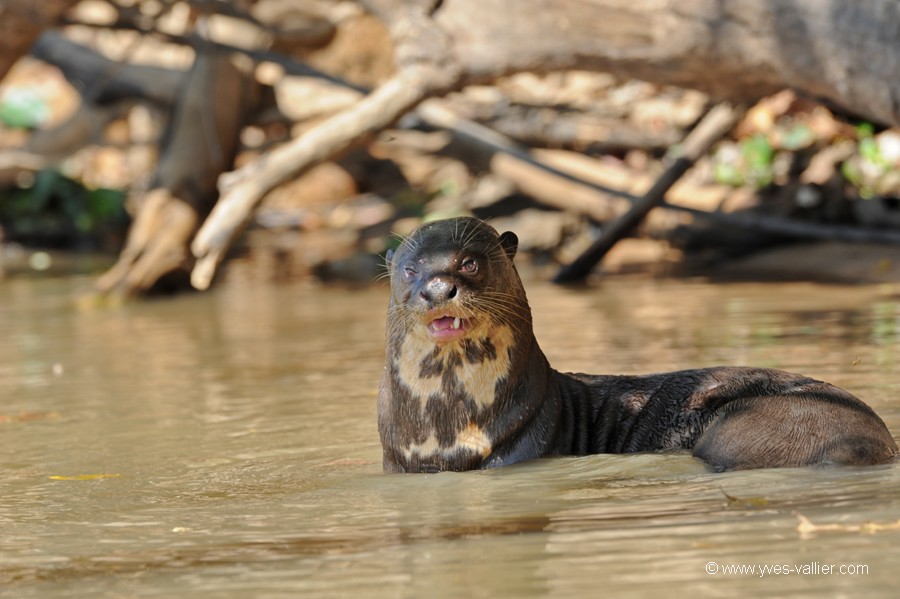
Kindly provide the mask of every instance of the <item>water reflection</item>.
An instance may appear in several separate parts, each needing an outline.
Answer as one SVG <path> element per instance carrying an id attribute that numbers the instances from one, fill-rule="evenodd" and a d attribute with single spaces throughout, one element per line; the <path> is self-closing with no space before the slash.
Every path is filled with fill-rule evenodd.
<path id="1" fill-rule="evenodd" d="M 375 597 L 652 595 L 678 588 L 727 597 L 741 590 L 769 596 L 803 593 L 888 594 L 894 587 L 892 549 L 899 542 L 900 468 L 806 469 L 714 474 L 686 455 L 599 456 L 545 460 L 496 471 L 426 476 L 382 475 L 373 404 L 383 359 L 385 289 L 352 292 L 309 285 L 272 286 L 249 281 L 230 282 L 210 294 L 136 304 L 109 310 L 80 310 L 76 298 L 86 280 L 13 280 L 0 285 L 0 368 L 3 492 L 0 498 L 0 588 L 16 597 L 81 596 Z M 592 290 L 564 290 L 529 281 L 538 338 L 555 367 L 592 372 L 644 372 L 718 364 L 754 364 L 790 369 L 830 380 L 851 389 L 875 407 L 900 437 L 897 360 L 900 314 L 895 289 L 806 285 L 747 285 L 618 279 Z M 710 561 L 722 564 L 858 563 L 869 566 L 866 576 L 707 574 Z M 798 530 L 799 514 L 818 524 L 845 524 L 845 528 L 804 535 Z M 885 525 L 872 534 L 851 526 L 869 521 Z"/>

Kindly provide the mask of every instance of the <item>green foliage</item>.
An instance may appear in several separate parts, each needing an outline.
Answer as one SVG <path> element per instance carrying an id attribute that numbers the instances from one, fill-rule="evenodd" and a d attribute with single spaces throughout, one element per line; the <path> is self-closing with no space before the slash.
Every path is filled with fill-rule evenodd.
<path id="1" fill-rule="evenodd" d="M 0 103 L 0 123 L 12 128 L 33 128 L 45 121 L 48 115 L 49 109 L 45 100 L 29 90 L 13 89 L 8 92 Z"/>
<path id="2" fill-rule="evenodd" d="M 721 150 L 716 154 L 713 165 L 713 176 L 717 182 L 733 186 L 751 185 L 758 188 L 766 186 L 772 182 L 775 151 L 765 135 L 757 134 L 740 141 L 737 147 L 732 146 Z"/>
<path id="3" fill-rule="evenodd" d="M 797 122 L 785 130 L 780 141 L 780 145 L 784 150 L 795 151 L 812 146 L 816 141 L 816 133 L 805 123 L 801 122 Z"/>
<path id="4" fill-rule="evenodd" d="M 869 123 L 862 123 L 856 127 L 857 142 L 856 155 L 845 161 L 841 165 L 841 173 L 847 182 L 856 187 L 861 198 L 868 199 L 882 195 L 895 195 L 897 191 L 896 179 L 898 165 L 892 160 L 883 154 L 879 138 L 875 135 L 873 126 Z"/>
<path id="5" fill-rule="evenodd" d="M 125 192 L 107 189 L 89 189 L 53 170 L 45 170 L 37 173 L 32 188 L 11 190 L 0 195 L 0 219 L 10 238 L 26 242 L 66 246 L 99 247 L 104 245 L 104 238 L 110 235 L 118 236 L 127 224 L 128 218 L 124 208 Z"/>
<path id="6" fill-rule="evenodd" d="M 437 191 L 437 195 L 445 197 L 456 197 L 460 195 L 461 191 L 458 184 L 452 179 L 448 179 L 443 181 L 440 185 Z"/>
<path id="7" fill-rule="evenodd" d="M 405 210 L 417 215 L 421 215 L 424 210 L 424 206 L 430 198 L 428 195 L 412 188 L 408 188 L 392 196 L 392 200 L 398 209 Z"/>
<path id="8" fill-rule="evenodd" d="M 743 186 L 744 182 L 744 178 L 740 169 L 736 163 L 731 161 L 715 161 L 713 169 L 713 175 L 716 182 L 735 187 Z"/>
<path id="9" fill-rule="evenodd" d="M 761 134 L 757 134 L 743 141 L 741 145 L 742 155 L 746 169 L 745 176 L 748 182 L 756 187 L 762 187 L 772 182 L 773 174 L 773 165 L 775 153 L 766 136 Z"/>
<path id="10" fill-rule="evenodd" d="M 860 195 L 863 197 L 867 197 L 872 194 L 863 193 L 863 179 L 862 172 L 857 161 L 848 161 L 842 162 L 841 169 L 842 176 L 852 185 L 860 189 Z"/>
<path id="11" fill-rule="evenodd" d="M 860 139 L 869 138 L 873 137 L 874 133 L 874 125 L 870 123 L 866 122 L 861 122 L 856 126 L 857 138 Z"/>
<path id="12" fill-rule="evenodd" d="M 882 157 L 880 149 L 875 139 L 873 138 L 865 138 L 860 140 L 859 139 L 858 149 L 860 156 L 865 160 L 875 165 L 884 166 L 889 163 Z"/>

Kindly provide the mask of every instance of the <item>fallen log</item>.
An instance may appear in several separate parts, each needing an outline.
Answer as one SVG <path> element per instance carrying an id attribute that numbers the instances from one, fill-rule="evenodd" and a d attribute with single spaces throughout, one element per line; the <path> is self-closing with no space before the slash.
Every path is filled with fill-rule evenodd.
<path id="1" fill-rule="evenodd" d="M 895 33 L 900 25 L 900 5 L 893 0 L 861 0 L 851 3 L 840 0 L 735 0 L 717 3 L 699 0 L 367 0 L 363 3 L 387 23 L 395 44 L 396 77 L 361 101 L 295 140 L 235 172 L 220 176 L 218 203 L 190 246 L 198 260 L 194 278 L 200 286 L 208 285 L 220 258 L 264 195 L 275 186 L 391 124 L 423 100 L 472 83 L 494 81 L 498 76 L 525 71 L 543 72 L 571 69 L 593 70 L 703 90 L 715 97 L 747 102 L 788 87 L 874 121 L 900 125 L 900 39 Z M 98 87 L 112 99 L 128 85 L 116 78 L 130 70 L 130 65 L 111 72 L 112 88 Z M 142 89 L 162 103 L 177 83 Z M 38 10 L 58 9 L 73 3 L 47 0 Z M 31 10 L 31 4 L 18 0 L 1 10 Z M 16 19 L 4 11 L 0 26 L 15 27 Z M 10 31 L 4 42 L 18 43 L 20 31 Z M 207 11 L 215 4 L 202 3 Z"/>

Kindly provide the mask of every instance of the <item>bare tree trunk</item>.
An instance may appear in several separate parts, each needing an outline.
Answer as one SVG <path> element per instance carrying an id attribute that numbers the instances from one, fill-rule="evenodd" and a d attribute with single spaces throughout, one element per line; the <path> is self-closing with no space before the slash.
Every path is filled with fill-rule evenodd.
<path id="1" fill-rule="evenodd" d="M 0 80 L 4 77 L 15 62 L 28 52 L 40 34 L 46 29 L 54 26 L 65 11 L 76 4 L 80 0 L 6 0 L 0 4 Z"/>

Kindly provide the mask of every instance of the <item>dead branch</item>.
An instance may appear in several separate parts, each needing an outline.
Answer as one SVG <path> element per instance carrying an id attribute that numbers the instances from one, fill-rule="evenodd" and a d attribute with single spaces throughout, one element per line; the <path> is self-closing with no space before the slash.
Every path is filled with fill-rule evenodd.
<path id="1" fill-rule="evenodd" d="M 335 155 L 353 145 L 369 140 L 372 135 L 391 124 L 433 91 L 420 70 L 408 69 L 399 73 L 351 108 L 323 122 L 293 142 L 269 152 L 264 159 L 221 177 L 221 198 L 191 244 L 191 249 L 197 260 L 192 277 L 192 284 L 199 289 L 206 289 L 210 284 L 216 267 L 221 260 L 233 237 L 237 234 L 265 194 L 283 181 L 300 174 L 312 166 Z"/>
<path id="2" fill-rule="evenodd" d="M 49 31 L 41 35 L 33 49 L 34 56 L 60 68 L 67 79 L 82 91 L 90 86 L 94 90 L 90 102 L 102 104 L 128 99 L 141 99 L 166 106 L 173 105 L 186 78 L 186 72 L 170 69 L 145 65 L 123 64 L 109 59 L 95 51 L 67 39 L 58 31 Z M 100 80 L 104 85 L 95 85 Z"/>
<path id="3" fill-rule="evenodd" d="M 240 130 L 255 102 L 257 89 L 250 74 L 234 65 L 230 57 L 210 48 L 198 53 L 167 129 L 151 192 L 144 199 L 117 263 L 96 282 L 99 293 L 126 296 L 146 290 L 161 276 L 177 268 L 188 266 L 188 245 L 201 219 L 206 216 L 215 200 L 215 189 L 217 177 L 232 164 L 237 147 Z M 228 102 L 210 100 L 212 98 L 229 98 Z"/>
<path id="4" fill-rule="evenodd" d="M 191 206 L 166 189 L 158 188 L 148 192 L 141 202 L 140 208 L 130 229 L 126 243 L 114 265 L 96 281 L 95 286 L 99 294 L 127 297 L 139 291 L 145 291 L 150 288 L 164 275 L 184 266 L 187 257 L 186 242 L 196 230 L 199 215 Z"/>
<path id="5" fill-rule="evenodd" d="M 718 224 L 763 233 L 781 236 L 788 238 L 816 241 L 835 241 L 849 243 L 877 243 L 895 245 L 900 245 L 900 232 L 889 229 L 879 229 L 854 226 L 821 224 L 823 223 L 806 222 L 751 212 L 731 213 L 706 211 L 688 207 L 664 203 L 663 207 L 691 214 L 699 219 L 708 220 Z"/>
<path id="6" fill-rule="evenodd" d="M 276 185 L 384 127 L 428 97 L 464 84 L 490 81 L 514 72 L 584 69 L 704 90 L 716 96 L 749 101 L 788 86 L 885 123 L 900 124 L 900 79 L 900 39 L 895 34 L 900 17 L 900 6 L 893 0 L 822 0 L 805 4 L 796 0 L 737 0 L 715 3 L 698 0 L 368 0 L 364 3 L 388 22 L 395 45 L 397 76 L 357 104 L 290 143 L 220 180 L 221 200 L 191 246 L 200 259 L 194 274 L 197 285 L 206 286 L 231 240 L 265 193 Z M 491 159 L 492 168 L 511 172 L 548 201 L 561 197 L 581 197 L 586 213 L 602 194 L 614 195 L 614 190 L 584 187 L 574 177 L 552 173 L 540 159 L 531 164 L 505 149 Z M 185 76 L 164 75 L 148 88 L 128 78 L 134 74 L 130 66 L 114 66 L 108 98 L 136 92 L 170 104 Z M 38 10 L 66 3 L 47 0 Z M 31 3 L 13 0 L 7 4 L 28 8 Z M 14 21 L 1 14 L 0 29 Z M 197 1 L 196 5 L 208 8 L 222 4 Z"/>
<path id="7" fill-rule="evenodd" d="M 300 138 L 268 153 L 263 159 L 223 176 L 220 181 L 220 199 L 191 244 L 191 249 L 197 260 L 190 280 L 197 289 L 206 289 L 211 282 L 216 268 L 235 235 L 240 231 L 266 193 L 279 184 L 356 143 L 368 140 L 370 136 L 388 126 L 429 96 L 448 91 L 457 84 L 460 74 L 454 63 L 444 35 L 434 27 L 425 7 L 409 2 L 393 11 L 392 30 L 396 41 L 395 55 L 398 71 L 393 77 L 355 105 L 308 131 Z"/>
<path id="8" fill-rule="evenodd" d="M 489 127 L 527 145 L 589 149 L 594 153 L 612 153 L 617 151 L 638 149 L 647 150 L 664 149 L 680 141 L 676 131 L 672 128 L 650 134 L 620 119 L 598 117 L 594 115 L 564 112 L 544 107 L 514 107 L 483 122 Z"/>
<path id="9" fill-rule="evenodd" d="M 95 101 L 102 102 L 124 98 L 144 98 L 162 105 L 172 105 L 185 77 L 184 71 L 146 65 L 129 64 L 124 67 L 93 50 L 70 40 L 57 30 L 47 31 L 38 38 L 32 52 L 35 57 L 59 67 L 68 80 L 80 88 L 86 87 L 86 82 L 93 81 L 107 73 L 114 73 L 115 77 L 107 77 Z M 246 55 L 257 62 L 267 61 L 281 66 L 286 74 L 319 78 L 341 86 L 363 92 L 369 91 L 340 78 L 321 71 L 276 51 L 248 48 L 221 42 L 207 40 L 198 35 L 178 35 L 156 31 L 138 30 L 143 33 L 151 34 L 165 42 L 193 47 L 203 45 L 220 51 Z"/>
<path id="10" fill-rule="evenodd" d="M 725 104 L 719 104 L 708 113 L 683 141 L 681 153 L 668 167 L 645 195 L 632 205 L 628 212 L 605 228 L 602 235 L 572 263 L 562 268 L 553 281 L 560 283 L 568 283 L 584 279 L 609 250 L 621 239 L 635 228 L 653 208 L 662 204 L 666 193 L 714 143 L 731 130 L 744 110 L 733 108 Z"/>
<path id="11" fill-rule="evenodd" d="M 460 154 L 465 153 L 466 160 L 471 164 L 475 162 L 510 181 L 520 191 L 549 206 L 585 214 L 598 221 L 605 221 L 625 211 L 629 204 L 622 197 L 621 187 L 608 185 L 598 180 L 588 181 L 550 163 L 499 133 L 456 115 L 439 100 L 429 100 L 418 108 L 417 115 L 429 125 L 450 131 L 456 144 L 461 146 Z"/>
<path id="12" fill-rule="evenodd" d="M 553 150 L 527 151 L 502 135 L 478 124 L 467 121 L 448 111 L 441 101 L 430 100 L 421 105 L 417 112 L 429 124 L 451 131 L 467 157 L 483 163 L 497 174 L 509 178 L 521 190 L 545 205 L 598 217 L 601 221 L 624 213 L 628 206 L 638 201 L 637 189 L 645 189 L 653 183 L 649 176 L 620 166 L 611 166 L 583 155 Z M 731 213 L 698 209 L 687 204 L 718 206 L 728 194 L 724 186 L 698 187 L 680 181 L 670 189 L 670 200 L 662 202 L 659 207 L 725 226 L 791 238 L 820 241 L 838 241 L 852 243 L 880 243 L 900 245 L 900 232 L 888 230 L 806 222 L 751 212 Z M 556 193 L 564 190 L 578 190 L 575 194 Z M 487 153 L 487 159 L 479 157 Z"/>
<path id="13" fill-rule="evenodd" d="M 103 105 L 99 105 L 83 102 L 69 118 L 55 127 L 36 131 L 29 139 L 25 149 L 30 153 L 41 156 L 46 164 L 52 163 L 63 159 L 73 154 L 88 144 L 101 142 L 103 128 L 111 122 L 125 115 L 133 103 L 125 101 Z"/>
<path id="14" fill-rule="evenodd" d="M 900 105 L 900 89 L 893 74 L 900 71 L 900 41 L 874 17 L 891 14 L 893 24 L 900 16 L 887 0 L 868 0 L 855 4 L 856 10 L 876 20 L 842 20 L 839 0 L 822 0 L 831 11 L 790 0 L 739 0 L 712 6 L 704 1 L 635 0 L 626 4 L 618 0 L 558 0 L 551 7 L 546 0 L 458 0 L 408 2 L 393 0 L 370 0 L 365 4 L 390 23 L 400 73 L 354 108 L 335 117 L 298 140 L 265 157 L 264 161 L 222 178 L 223 197 L 191 246 L 198 261 L 193 277 L 194 284 L 205 289 L 228 244 L 265 193 L 274 186 L 390 122 L 428 96 L 454 85 L 487 81 L 512 72 L 570 69 L 605 70 L 619 75 L 702 89 L 719 96 L 753 98 L 790 86 L 866 112 L 887 122 L 900 122 L 895 106 Z M 409 64 L 438 64 L 451 58 L 458 66 L 455 77 L 437 86 L 407 68 Z M 867 56 L 884 56 L 884 51 L 858 41 L 871 39 L 874 28 L 878 42 L 897 49 L 888 60 L 873 66 Z M 869 66 L 865 73 L 850 74 L 852 64 Z M 539 14 L 553 14 L 555 18 L 537 19 Z M 843 68 L 831 68 L 837 56 Z M 422 53 L 433 53 L 423 62 Z"/>

